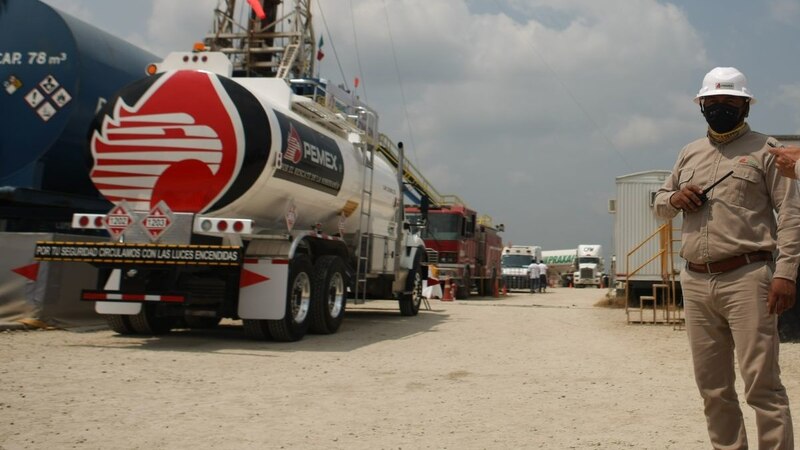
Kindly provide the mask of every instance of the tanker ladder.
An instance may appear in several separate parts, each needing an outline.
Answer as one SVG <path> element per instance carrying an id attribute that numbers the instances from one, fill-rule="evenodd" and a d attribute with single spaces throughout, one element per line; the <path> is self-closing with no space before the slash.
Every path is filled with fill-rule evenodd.
<path id="1" fill-rule="evenodd" d="M 356 267 L 356 279 L 354 297 L 354 304 L 363 304 L 366 302 L 367 284 L 367 274 L 369 262 L 369 257 L 372 250 L 372 240 L 370 234 L 370 223 L 372 208 L 372 189 L 374 178 L 374 168 L 375 146 L 368 143 L 363 143 L 358 144 L 361 148 L 364 161 L 364 175 L 362 179 L 362 186 L 360 216 L 358 229 L 356 233 L 357 238 L 356 251 L 357 258 Z"/>

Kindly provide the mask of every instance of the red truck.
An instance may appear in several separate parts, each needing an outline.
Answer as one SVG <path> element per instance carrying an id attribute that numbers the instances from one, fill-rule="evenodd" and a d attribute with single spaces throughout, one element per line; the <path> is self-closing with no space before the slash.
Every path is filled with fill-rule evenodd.
<path id="1" fill-rule="evenodd" d="M 411 223 L 422 224 L 422 236 L 427 248 L 438 251 L 438 267 L 440 271 L 440 278 L 443 282 L 448 276 L 456 286 L 456 298 L 468 298 L 474 289 L 481 295 L 492 295 L 496 281 L 501 274 L 502 237 L 497 233 L 504 231 L 504 225 L 493 226 L 490 216 L 478 216 L 476 212 L 460 202 L 427 208 L 409 207 L 405 209 L 407 220 Z"/>

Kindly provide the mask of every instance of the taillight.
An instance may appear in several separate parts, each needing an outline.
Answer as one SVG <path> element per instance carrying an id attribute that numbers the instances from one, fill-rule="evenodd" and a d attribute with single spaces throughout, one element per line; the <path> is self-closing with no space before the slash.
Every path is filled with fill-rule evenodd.
<path id="1" fill-rule="evenodd" d="M 217 233 L 240 234 L 248 234 L 252 233 L 253 221 L 249 219 L 231 219 L 223 218 L 199 217 L 195 218 L 193 227 L 195 232 L 202 233 Z"/>

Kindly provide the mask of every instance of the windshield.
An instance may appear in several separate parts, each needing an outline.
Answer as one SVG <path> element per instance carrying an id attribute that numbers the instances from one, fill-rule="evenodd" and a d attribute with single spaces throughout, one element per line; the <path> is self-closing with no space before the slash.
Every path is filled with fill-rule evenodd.
<path id="1" fill-rule="evenodd" d="M 522 255 L 509 254 L 505 255 L 502 255 L 501 264 L 504 267 L 526 267 L 531 264 L 532 260 L 533 259 L 531 255 Z"/>
<path id="2" fill-rule="evenodd" d="M 445 240 L 457 240 L 461 238 L 461 231 L 460 216 L 453 214 L 429 214 L 427 225 L 421 234 L 424 239 Z M 421 215 L 417 213 L 407 213 L 406 218 L 410 223 L 415 224 L 420 220 Z"/>
<path id="3" fill-rule="evenodd" d="M 587 263 L 592 264 L 590 263 L 596 264 L 599 262 L 599 258 L 595 257 L 580 257 L 578 261 L 580 265 L 582 263 Z"/>

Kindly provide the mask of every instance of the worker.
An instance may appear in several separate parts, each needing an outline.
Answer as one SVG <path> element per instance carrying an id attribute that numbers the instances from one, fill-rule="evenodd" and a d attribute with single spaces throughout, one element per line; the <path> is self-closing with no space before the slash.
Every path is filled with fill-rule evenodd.
<path id="1" fill-rule="evenodd" d="M 539 263 L 539 273 L 540 271 L 539 280 L 539 292 L 541 293 L 545 292 L 547 285 L 547 273 L 548 267 L 542 259 Z"/>
<path id="2" fill-rule="evenodd" d="M 539 275 L 540 271 L 538 263 L 536 259 L 533 259 L 529 265 L 527 269 L 529 279 L 530 287 L 530 292 L 533 293 L 537 292 L 539 281 Z"/>
<path id="3" fill-rule="evenodd" d="M 787 392 L 780 380 L 779 358 L 778 315 L 794 305 L 800 248 L 800 193 L 796 184 L 781 176 L 773 155 L 769 153 L 770 144 L 777 145 L 775 139 L 751 130 L 745 119 L 755 101 L 744 74 L 732 67 L 719 67 L 708 72 L 695 99 L 708 125 L 707 136 L 690 143 L 682 149 L 671 174 L 656 194 L 655 207 L 658 217 L 669 219 L 681 212 L 683 216 L 680 255 L 687 261 L 681 275 L 686 325 L 693 362 L 695 379 L 703 401 L 709 437 L 713 448 L 743 449 L 748 447 L 743 417 L 735 388 L 734 352 L 737 358 L 745 389 L 745 399 L 755 412 L 760 449 L 793 449 L 793 431 Z M 703 196 L 703 187 L 709 186 L 731 171 L 733 175 L 721 182 Z"/>

